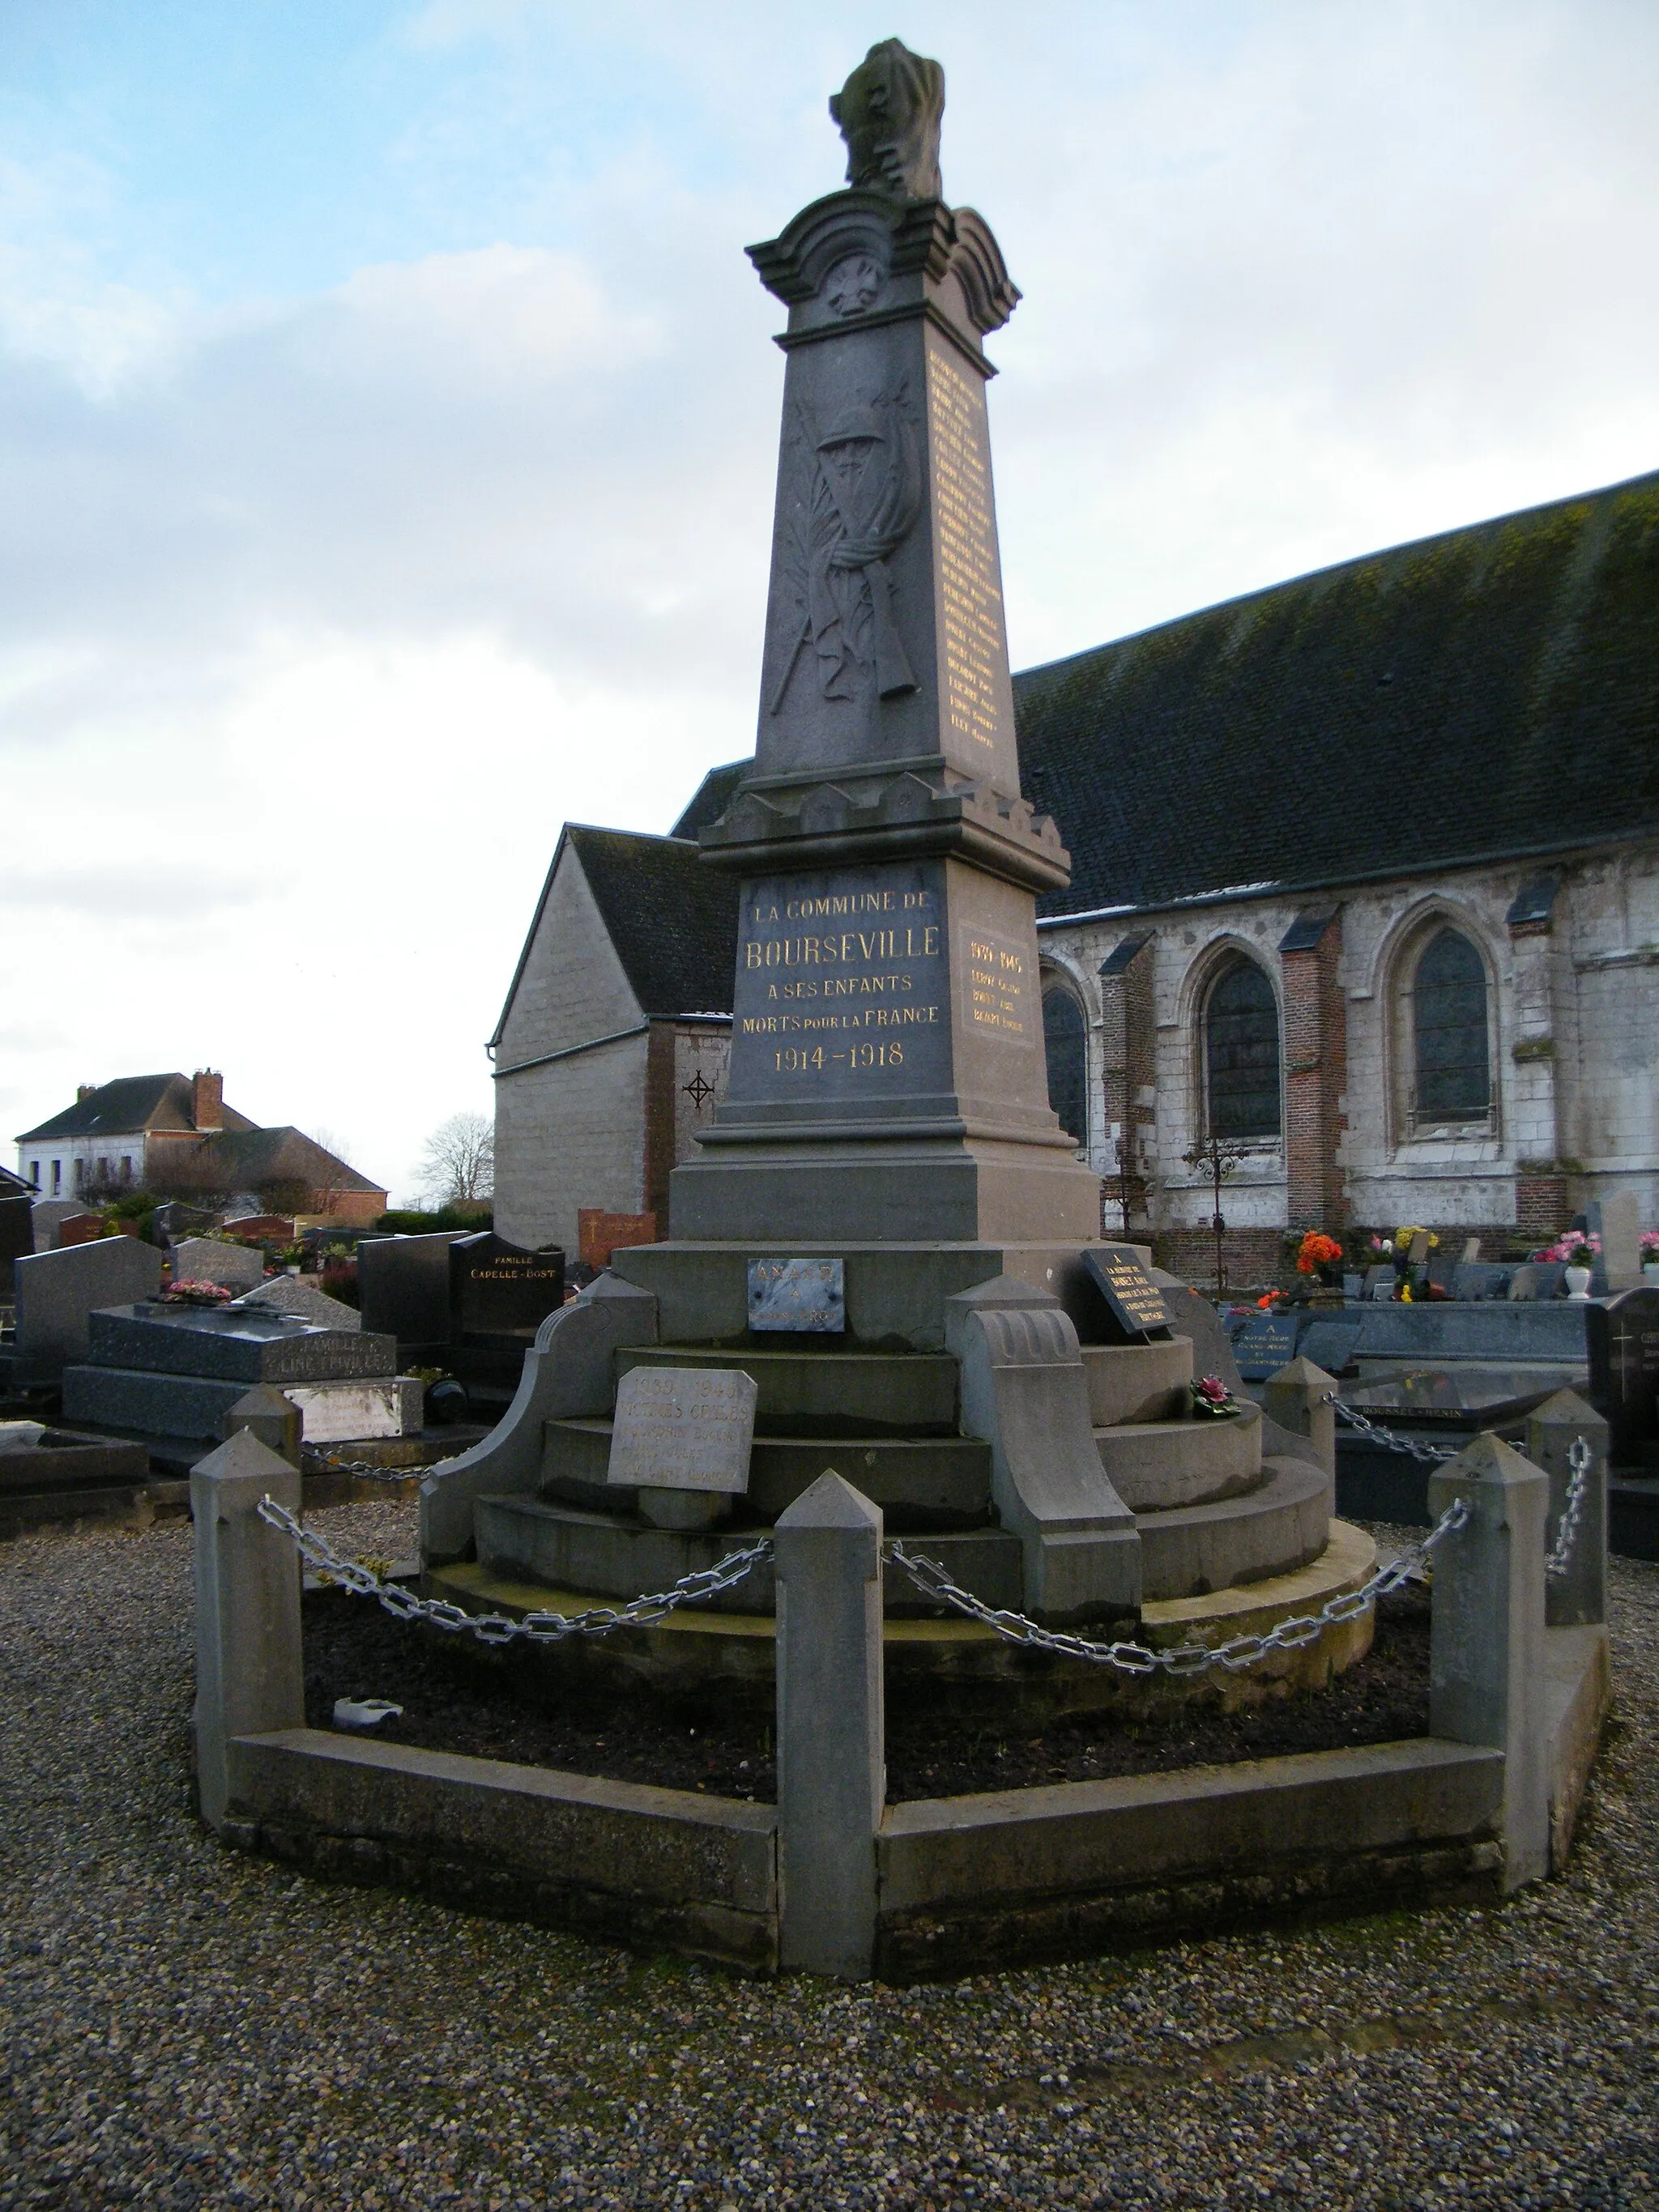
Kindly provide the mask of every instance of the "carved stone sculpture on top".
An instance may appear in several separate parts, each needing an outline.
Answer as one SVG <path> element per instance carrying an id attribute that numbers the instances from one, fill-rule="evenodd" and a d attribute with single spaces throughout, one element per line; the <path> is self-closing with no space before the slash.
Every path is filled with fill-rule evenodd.
<path id="1" fill-rule="evenodd" d="M 945 98 L 944 70 L 938 62 L 914 54 L 896 37 L 872 46 L 839 93 L 830 99 L 830 112 L 848 145 L 848 184 L 915 200 L 942 198 L 939 145 Z"/>

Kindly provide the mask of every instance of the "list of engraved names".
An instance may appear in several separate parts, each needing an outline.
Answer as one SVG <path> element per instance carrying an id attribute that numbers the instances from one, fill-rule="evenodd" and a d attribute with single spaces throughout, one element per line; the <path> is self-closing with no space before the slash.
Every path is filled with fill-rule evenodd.
<path id="1" fill-rule="evenodd" d="M 998 738 L 999 675 L 1007 660 L 1003 607 L 994 526 L 982 390 L 934 344 L 927 356 L 948 727 L 959 737 L 989 748 Z"/>

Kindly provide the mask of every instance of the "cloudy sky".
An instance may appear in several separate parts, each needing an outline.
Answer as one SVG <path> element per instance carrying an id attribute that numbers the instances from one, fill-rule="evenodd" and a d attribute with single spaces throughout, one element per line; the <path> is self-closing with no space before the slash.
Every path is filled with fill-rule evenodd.
<path id="1" fill-rule="evenodd" d="M 244 1112 L 331 1133 L 365 1171 L 410 1195 L 425 1133 L 457 1107 L 490 1105 L 484 1050 L 562 821 L 665 830 L 706 766 L 751 746 L 782 356 L 768 342 L 781 317 L 741 253 L 842 175 L 824 100 L 871 40 L 896 32 L 947 65 L 945 189 L 990 218 L 1026 301 L 994 346 L 993 422 L 1012 658 L 1030 665 L 1335 559 L 1659 466 L 1659 9 L 1645 0 L 911 0 L 908 8 L 655 0 L 3 0 L 0 31 L 0 1132 L 18 1131 L 67 1103 L 77 1081 L 211 1063 Z"/>

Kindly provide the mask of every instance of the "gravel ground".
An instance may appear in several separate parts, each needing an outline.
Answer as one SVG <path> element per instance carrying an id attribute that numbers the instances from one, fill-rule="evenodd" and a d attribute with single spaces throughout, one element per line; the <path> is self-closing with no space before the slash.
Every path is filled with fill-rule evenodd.
<path id="1" fill-rule="evenodd" d="M 166 1526 L 141 1535 L 46 1533 L 0 1549 L 1 1912 L 0 2207 L 952 2207 L 1004 2206 L 1659 2207 L 1659 1567 L 1614 1563 L 1619 1711 L 1568 1876 L 1500 1908 L 1395 1915 L 905 1990 L 749 1983 L 376 1893 L 331 1887 L 218 1848 L 192 1819 L 183 1747 L 190 1697 L 189 1531 Z M 325 1516 L 335 1541 L 385 1556 L 407 1549 L 408 1508 L 358 1505 Z"/>

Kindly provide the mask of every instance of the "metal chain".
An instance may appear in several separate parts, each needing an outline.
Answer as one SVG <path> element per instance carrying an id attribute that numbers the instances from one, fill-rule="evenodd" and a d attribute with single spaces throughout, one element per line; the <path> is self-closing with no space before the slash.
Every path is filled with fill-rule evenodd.
<path id="1" fill-rule="evenodd" d="M 692 1600 L 712 1596 L 734 1587 L 773 1553 L 772 1540 L 765 1538 L 708 1568 L 686 1575 L 663 1593 L 640 1596 L 621 1607 L 600 1607 L 572 1616 L 549 1610 L 532 1611 L 517 1619 L 497 1613 L 474 1614 L 449 1601 L 421 1597 L 356 1561 L 340 1558 L 322 1537 L 304 1528 L 293 1514 L 266 1494 L 256 1510 L 268 1524 L 287 1534 L 310 1565 L 357 1595 L 371 1595 L 398 1619 L 424 1620 L 446 1632 L 470 1633 L 488 1644 L 505 1644 L 522 1638 L 536 1643 L 554 1643 L 572 1637 L 599 1637 L 620 1628 L 652 1626 Z"/>
<path id="2" fill-rule="evenodd" d="M 1342 1402 L 1335 1393 L 1327 1393 L 1322 1402 L 1330 1404 L 1346 1424 L 1387 1450 L 1413 1457 L 1421 1462 L 1437 1466 L 1457 1456 L 1462 1445 L 1437 1445 L 1422 1439 L 1409 1438 L 1370 1419 L 1364 1413 Z"/>
<path id="3" fill-rule="evenodd" d="M 387 1481 L 417 1481 L 431 1470 L 428 1466 L 392 1467 L 359 1460 L 345 1461 L 332 1456 L 319 1459 L 319 1468 L 321 1472 L 347 1474 L 354 1477 Z"/>
<path id="4" fill-rule="evenodd" d="M 1558 1528 L 1556 1543 L 1546 1559 L 1545 1570 L 1547 1578 L 1559 1579 L 1568 1569 L 1580 1528 L 1593 1454 L 1586 1438 L 1580 1434 L 1569 1449 L 1568 1460 L 1571 1475 Z"/>
<path id="5" fill-rule="evenodd" d="M 1432 1550 L 1443 1536 L 1462 1527 L 1471 1514 L 1468 1502 L 1458 1498 L 1449 1506 L 1426 1539 L 1377 1571 L 1360 1589 L 1330 1600 L 1316 1615 L 1291 1617 L 1264 1634 L 1241 1635 L 1215 1646 L 1189 1642 L 1175 1647 L 1158 1648 L 1124 1640 L 1105 1644 L 1073 1634 L 1049 1630 L 1012 1611 L 994 1609 L 952 1582 L 939 1562 L 909 1553 L 897 1540 L 887 1547 L 890 1557 L 925 1594 L 986 1625 L 1008 1641 L 1144 1676 L 1162 1670 L 1176 1677 L 1194 1676 L 1218 1665 L 1234 1673 L 1253 1666 L 1274 1650 L 1299 1649 L 1316 1641 L 1326 1627 L 1362 1615 L 1376 1600 L 1422 1571 Z"/>

